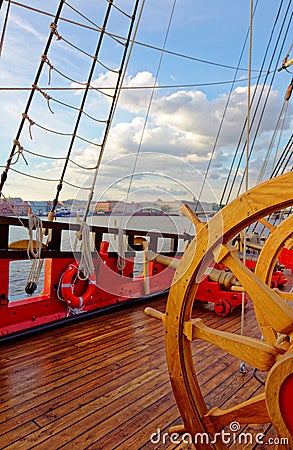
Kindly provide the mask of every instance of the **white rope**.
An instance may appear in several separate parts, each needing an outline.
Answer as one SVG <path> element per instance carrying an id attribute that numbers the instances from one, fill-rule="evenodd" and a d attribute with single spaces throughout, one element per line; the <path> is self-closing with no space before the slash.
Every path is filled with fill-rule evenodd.
<path id="1" fill-rule="evenodd" d="M 125 238 L 123 230 L 120 226 L 118 229 L 118 252 L 117 267 L 119 270 L 123 270 L 124 269 L 126 264 L 125 259 Z"/>
<path id="2" fill-rule="evenodd" d="M 29 241 L 27 250 L 27 254 L 29 259 L 40 259 L 42 247 L 43 232 L 42 231 L 42 222 L 40 218 L 34 214 L 30 214 L 28 222 L 29 222 L 29 226 L 28 230 L 29 236 Z M 35 241 L 33 238 L 33 232 L 35 229 Z"/>
<path id="3" fill-rule="evenodd" d="M 138 16 L 135 29 L 131 41 L 128 54 L 125 63 L 123 70 L 120 76 L 117 81 L 118 85 L 116 86 L 117 90 L 116 98 L 114 98 L 113 108 L 109 118 L 108 118 L 107 125 L 96 165 L 96 169 L 94 173 L 92 184 L 88 197 L 87 206 L 86 205 L 83 221 L 86 222 L 92 199 L 93 199 L 95 187 L 105 149 L 108 141 L 108 137 L 110 132 L 112 123 L 117 109 L 118 103 L 122 90 L 122 85 L 124 81 L 127 71 L 130 59 L 134 45 L 135 38 L 138 31 L 138 26 L 140 22 L 145 2 L 145 0 L 143 0 Z"/>
<path id="4" fill-rule="evenodd" d="M 38 283 L 43 265 L 43 259 L 41 259 L 41 255 L 43 235 L 42 222 L 40 218 L 34 214 L 29 214 L 29 226 L 28 230 L 29 236 L 29 240 L 28 244 L 27 251 L 28 258 L 32 261 L 32 265 L 28 276 L 25 288 L 25 292 L 29 295 L 33 294 L 37 288 L 37 283 Z M 35 240 L 33 237 L 33 233 L 35 229 Z"/>
<path id="5" fill-rule="evenodd" d="M 78 274 L 79 278 L 83 278 L 80 275 L 81 271 L 83 274 L 85 279 L 87 279 L 93 274 L 95 269 L 92 257 L 91 248 L 91 239 L 90 226 L 85 222 L 81 223 L 80 233 L 82 241 L 81 253 L 81 257 L 79 265 Z"/>
<path id="6" fill-rule="evenodd" d="M 251 76 L 252 54 L 252 48 L 253 26 L 253 0 L 250 0 L 250 15 L 249 38 L 248 61 L 248 84 L 247 107 L 247 123 L 246 146 L 246 157 L 245 180 L 245 187 L 247 192 L 249 186 L 249 167 L 250 133 L 250 124 L 251 102 Z M 241 328 L 240 333 L 243 337 L 244 333 L 245 321 L 245 294 L 243 291 L 242 295 L 241 310 Z M 246 250 L 247 232 L 246 228 L 243 232 L 243 264 L 246 265 Z M 246 364 L 242 361 L 240 364 L 240 373 L 246 374 Z"/>

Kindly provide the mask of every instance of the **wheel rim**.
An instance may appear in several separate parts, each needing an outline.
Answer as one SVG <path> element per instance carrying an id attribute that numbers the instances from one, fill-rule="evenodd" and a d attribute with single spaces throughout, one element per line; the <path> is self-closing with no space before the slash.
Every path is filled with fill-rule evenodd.
<path id="1" fill-rule="evenodd" d="M 227 244 L 239 232 L 250 224 L 275 211 L 293 205 L 293 174 L 290 173 L 269 181 L 247 192 L 227 206 L 200 229 L 197 235 L 197 245 L 194 239 L 187 249 L 175 274 L 173 284 L 170 290 L 167 304 L 165 325 L 166 331 L 166 352 L 171 382 L 176 400 L 184 423 L 184 429 L 192 434 L 208 432 L 203 420 L 208 410 L 201 392 L 192 358 L 191 343 L 184 334 L 184 326 L 191 318 L 193 301 L 202 273 L 213 257 L 213 252 L 220 248 L 220 244 Z M 197 448 L 226 448 L 225 445 L 217 442 L 216 446 L 212 444 L 207 445 L 198 445 Z"/>

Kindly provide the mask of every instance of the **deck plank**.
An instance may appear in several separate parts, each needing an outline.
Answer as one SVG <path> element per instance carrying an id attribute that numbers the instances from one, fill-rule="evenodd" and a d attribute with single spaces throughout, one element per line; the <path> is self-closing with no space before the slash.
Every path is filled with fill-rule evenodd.
<path id="1" fill-rule="evenodd" d="M 0 364 L 0 435 L 1 449 L 12 450 L 46 449 L 111 450 L 153 450 L 190 449 L 189 443 L 172 443 L 166 433 L 171 425 L 180 424 L 181 420 L 169 380 L 165 355 L 164 330 L 161 322 L 147 317 L 142 313 L 146 304 L 139 303 L 130 308 L 117 311 L 76 324 L 42 333 L 2 345 Z M 239 361 L 208 343 L 196 340 L 192 345 L 194 362 L 207 404 L 228 407 L 259 393 L 263 389 L 253 376 L 252 369 L 248 366 L 247 375 L 239 374 Z M 196 306 L 196 315 L 204 319 L 206 325 L 237 333 L 240 329 L 240 311 L 234 311 L 227 319 L 215 316 L 210 305 Z M 260 336 L 251 305 L 246 310 L 246 333 L 251 336 Z M 246 428 L 254 433 L 264 431 L 274 438 L 274 430 L 269 426 L 252 425 Z M 165 297 L 151 301 L 151 306 L 165 311 Z M 159 431 L 166 437 L 155 444 L 150 441 L 150 436 Z M 245 450 L 253 450 L 253 446 L 246 445 Z"/>

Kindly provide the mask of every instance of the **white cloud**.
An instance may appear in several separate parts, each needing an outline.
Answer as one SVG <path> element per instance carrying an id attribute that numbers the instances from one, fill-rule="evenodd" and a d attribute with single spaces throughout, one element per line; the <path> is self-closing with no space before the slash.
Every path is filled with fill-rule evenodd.
<path id="1" fill-rule="evenodd" d="M 47 36 L 40 32 L 35 28 L 26 20 L 25 20 L 19 16 L 14 14 L 11 14 L 10 19 L 10 23 L 11 23 L 16 27 L 18 31 L 24 31 L 28 35 L 32 36 L 38 40 L 42 42 L 46 42 Z"/>
<path id="2" fill-rule="evenodd" d="M 130 175 L 134 167 L 134 158 L 126 155 L 139 153 L 135 182 L 141 193 L 149 193 L 149 180 L 140 175 L 143 171 L 162 176 L 168 187 L 166 180 L 171 178 L 181 187 L 173 186 L 175 192 L 183 192 L 180 184 L 186 185 L 195 196 L 199 192 L 209 159 L 211 155 L 227 100 L 227 93 L 210 100 L 205 93 L 199 90 L 180 90 L 166 94 L 161 90 L 156 90 L 146 126 L 145 117 L 148 103 L 151 93 L 150 89 L 124 90 L 121 95 L 115 121 L 110 131 L 103 159 L 103 174 L 98 177 L 97 193 L 106 186 L 111 186 L 112 192 L 126 192 Z M 242 129 L 246 114 L 247 88 L 237 86 L 231 94 L 224 123 L 217 146 L 214 151 L 213 159 L 208 177 L 219 196 L 226 177 Z M 252 166 L 252 177 L 256 177 L 263 151 L 268 145 L 275 121 L 281 106 L 281 100 L 277 91 L 271 91 L 267 107 L 268 113 L 264 116 L 259 139 L 255 148 Z M 76 113 L 66 114 L 66 109 L 54 108 L 56 114 L 47 116 L 46 106 L 43 99 L 39 96 L 39 102 L 42 106 L 42 112 L 39 116 L 41 122 L 47 124 L 49 128 L 68 130 L 73 129 L 72 119 Z M 77 140 L 71 156 L 77 164 L 87 167 L 94 167 L 97 162 L 100 149 L 93 145 L 89 145 Z M 68 138 L 64 138 L 64 145 L 58 146 L 56 136 L 46 135 L 31 142 L 27 137 L 25 145 L 38 148 L 43 155 L 50 149 L 54 148 L 54 155 L 66 155 Z M 35 173 L 40 169 L 47 178 L 59 178 L 65 161 L 59 160 L 46 165 L 40 161 L 35 166 L 31 158 Z M 95 99 L 86 104 L 86 111 L 96 116 L 104 114 L 110 104 L 109 99 L 95 93 Z M 66 178 L 70 182 L 77 185 L 90 184 L 88 173 L 69 163 Z M 126 76 L 125 86 L 151 86 L 154 82 L 154 77 L 150 72 L 144 71 L 132 76 Z M 77 134 L 87 133 L 90 140 L 99 143 L 103 127 L 88 121 Z M 98 76 L 94 82 L 96 87 L 114 86 L 116 75 L 110 72 Z M 62 199 L 68 192 L 71 197 L 70 188 L 63 188 Z M 269 90 L 270 86 L 263 86 L 264 93 Z M 39 137 L 33 127 L 33 136 Z M 29 179 L 23 182 L 29 186 Z M 36 107 L 34 117 L 38 116 Z M 16 113 L 12 108 L 10 115 Z M 153 157 L 157 153 L 161 157 Z M 259 85 L 258 92 L 263 88 Z M 157 186 L 164 184 L 159 182 Z"/>

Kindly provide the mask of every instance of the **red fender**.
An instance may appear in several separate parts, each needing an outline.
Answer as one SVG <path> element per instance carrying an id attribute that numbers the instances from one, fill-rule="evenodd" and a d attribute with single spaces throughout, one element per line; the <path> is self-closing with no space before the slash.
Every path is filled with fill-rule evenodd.
<path id="1" fill-rule="evenodd" d="M 80 308 L 85 305 L 87 305 L 92 298 L 96 291 L 96 276 L 95 272 L 89 277 L 88 281 L 88 285 L 86 291 L 80 296 L 74 295 L 74 280 L 77 276 L 78 268 L 75 264 L 69 264 L 61 278 L 61 282 L 60 289 L 62 297 L 69 306 L 73 308 Z"/>

